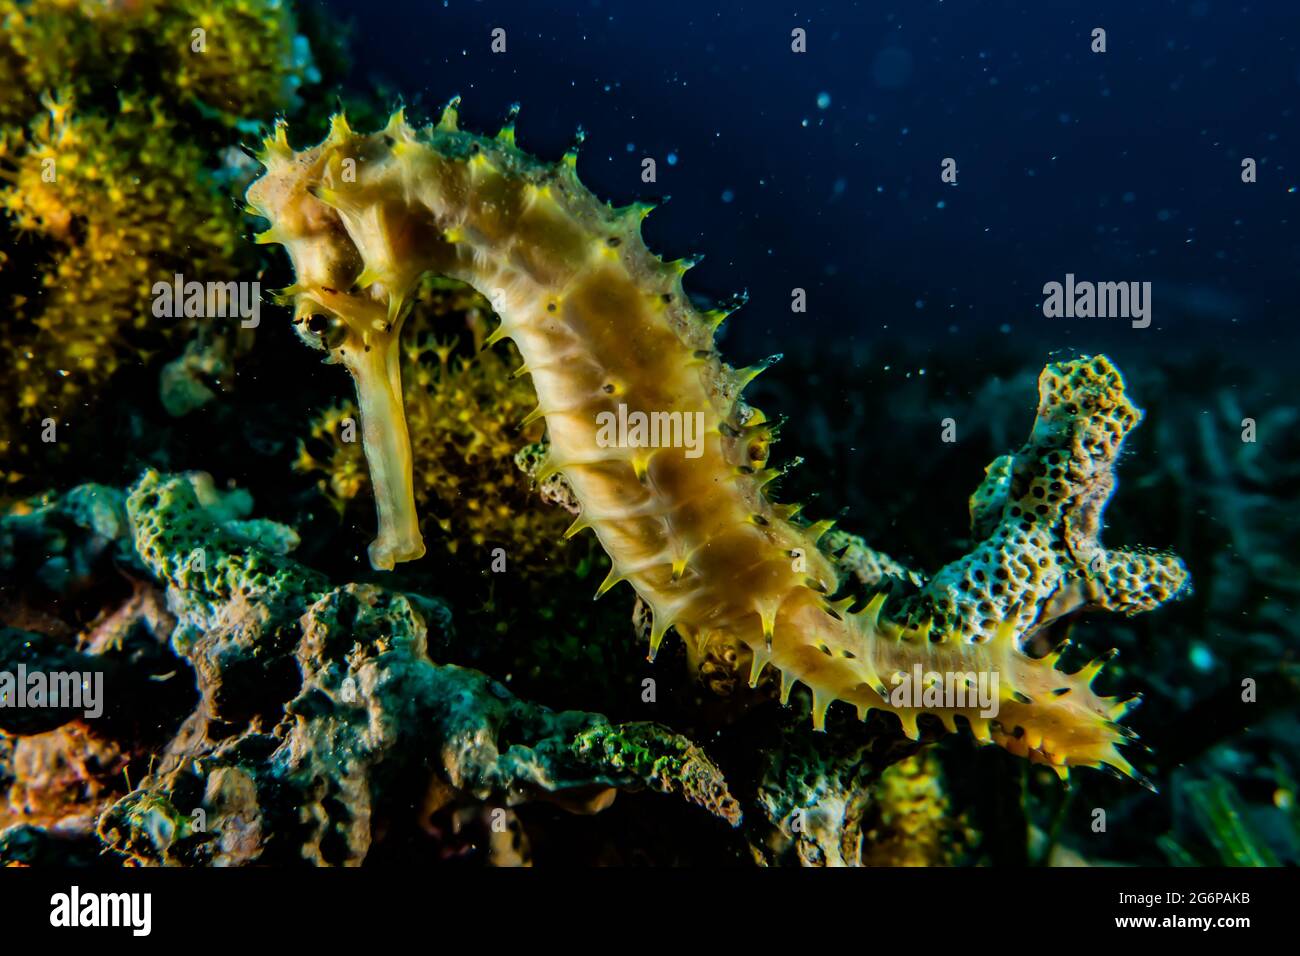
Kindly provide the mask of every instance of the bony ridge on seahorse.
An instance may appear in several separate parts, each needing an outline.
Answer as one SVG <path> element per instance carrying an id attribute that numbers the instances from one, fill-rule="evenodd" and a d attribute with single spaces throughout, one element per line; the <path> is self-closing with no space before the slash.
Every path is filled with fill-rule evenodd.
<path id="1" fill-rule="evenodd" d="M 673 627 L 697 660 L 702 648 L 728 642 L 755 684 L 766 666 L 779 671 L 783 702 L 797 682 L 810 688 L 813 726 L 821 728 L 832 701 L 895 713 L 912 738 L 921 713 L 933 713 L 951 731 L 964 721 L 974 735 L 1065 773 L 1070 765 L 1106 766 L 1137 776 L 1118 748 L 1133 734 L 1117 722 L 1132 703 L 1093 693 L 1099 660 L 1071 674 L 1057 668 L 1061 649 L 1036 660 L 1023 651 L 1025 638 L 1062 614 L 1081 608 L 1146 611 L 1184 590 L 1188 574 L 1176 556 L 1146 551 L 1102 550 L 1097 537 L 1120 443 L 1141 416 L 1126 399 L 1120 373 L 1102 356 L 1049 365 L 1040 379 L 1040 406 L 1031 439 L 1018 453 L 995 460 L 970 504 L 977 548 L 886 609 L 882 593 L 855 611 L 853 598 L 835 599 L 843 576 L 817 543 L 832 523 L 799 521 L 798 506 L 774 503 L 763 489 L 781 473 L 767 464 L 772 425 L 739 396 L 765 365 L 736 370 L 720 361 L 713 334 L 727 313 L 698 311 L 682 288 L 688 261 L 665 262 L 648 250 L 639 231 L 649 205 L 615 208 L 595 198 L 576 176 L 576 145 L 557 164 L 546 163 L 516 148 L 513 119 L 492 139 L 458 129 L 456 98 L 435 124 L 415 131 L 398 111 L 378 133 L 359 134 L 338 114 L 322 144 L 295 152 L 280 121 L 259 157 L 267 170 L 247 191 L 248 208 L 271 223 L 256 241 L 286 246 L 296 278 L 285 294 L 301 337 L 347 367 L 355 381 L 381 528 L 369 555 L 378 570 L 424 554 L 412 495 L 411 461 L 398 368 L 398 334 L 414 288 L 429 273 L 461 280 L 487 295 L 502 322 L 488 342 L 512 337 L 531 377 L 551 443 L 543 475 L 562 472 L 582 508 L 568 535 L 591 528 L 612 561 L 598 595 L 627 580 L 651 609 L 650 656 Z M 604 447 L 596 431 L 621 405 L 642 412 L 703 416 L 703 446 L 689 459 L 680 448 Z M 911 706 L 891 701 L 891 689 L 919 663 L 929 675 L 998 676 L 996 718 L 972 699 Z"/>

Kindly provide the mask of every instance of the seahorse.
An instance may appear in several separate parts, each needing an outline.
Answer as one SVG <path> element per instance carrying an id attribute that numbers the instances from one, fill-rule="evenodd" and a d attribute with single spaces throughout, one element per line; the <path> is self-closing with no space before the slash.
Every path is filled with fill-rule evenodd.
<path id="1" fill-rule="evenodd" d="M 577 142 L 558 163 L 543 162 L 516 146 L 514 113 L 494 138 L 459 129 L 457 97 L 434 123 L 416 131 L 399 110 L 377 133 L 357 133 L 339 113 L 319 146 L 294 151 L 280 120 L 258 156 L 266 171 L 247 191 L 248 211 L 271 223 L 255 240 L 285 246 L 296 278 L 283 295 L 300 337 L 352 372 L 359 398 L 363 441 L 375 491 L 380 530 L 369 555 L 377 570 L 424 554 L 412 492 L 410 447 L 402 405 L 398 362 L 400 327 L 417 283 L 429 273 L 465 282 L 487 296 L 500 320 L 488 343 L 512 338 L 539 399 L 528 421 L 545 418 L 550 451 L 538 477 L 563 474 L 582 509 L 566 535 L 593 530 L 612 565 L 596 597 L 627 580 L 653 613 L 648 635 L 651 660 L 672 628 L 696 658 L 722 643 L 734 649 L 753 686 L 767 667 L 778 671 L 783 704 L 799 682 L 810 690 L 812 726 L 822 730 L 831 702 L 847 702 L 864 720 L 873 709 L 893 712 L 913 739 L 922 713 L 934 714 L 950 732 L 962 721 L 980 742 L 993 742 L 1065 775 L 1071 766 L 1096 766 L 1138 776 L 1119 750 L 1134 734 L 1118 722 L 1134 701 L 1099 696 L 1092 688 L 1101 660 L 1070 673 L 1057 668 L 1062 648 L 1036 659 L 1024 650 L 1027 637 L 1062 614 L 1085 606 L 1144 611 L 1185 590 L 1187 570 L 1172 554 L 1102 550 L 1096 538 L 1120 442 L 1141 416 L 1126 399 L 1120 374 L 1101 356 L 1048 366 L 1040 383 L 1040 413 L 1028 445 L 994 463 L 972 501 L 972 527 L 985 540 L 970 554 L 937 573 L 918 593 L 899 600 L 838 598 L 843 575 L 818 542 L 833 523 L 803 521 L 796 505 L 776 503 L 765 489 L 783 472 L 767 463 L 774 425 L 741 394 L 767 363 L 737 370 L 721 361 L 714 334 L 731 309 L 698 309 L 682 286 L 690 260 L 664 261 L 647 248 L 640 231 L 649 203 L 616 208 L 592 195 L 577 175 Z M 695 449 L 602 441 L 601 428 L 622 410 L 695 417 L 703 426 Z M 947 675 L 960 676 L 947 697 L 899 698 L 898 689 L 919 664 L 930 690 Z M 992 674 L 999 690 L 992 709 L 975 703 L 974 680 Z"/>

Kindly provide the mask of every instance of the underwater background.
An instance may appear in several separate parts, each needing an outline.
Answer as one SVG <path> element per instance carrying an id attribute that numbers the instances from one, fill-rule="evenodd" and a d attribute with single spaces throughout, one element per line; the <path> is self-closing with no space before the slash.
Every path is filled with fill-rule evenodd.
<path id="1" fill-rule="evenodd" d="M 50 660 L 104 669 L 111 694 L 101 720 L 0 711 L 0 860 L 23 864 L 455 864 L 1294 865 L 1300 857 L 1296 648 L 1300 566 L 1300 395 L 1295 388 L 1300 8 L 1285 2 L 687 4 L 447 2 L 0 3 L 6 29 L 0 44 L 0 207 L 6 212 L 0 282 L 9 309 L 0 386 L 0 616 L 4 670 Z M 615 205 L 671 197 L 644 222 L 645 243 L 666 260 L 702 254 L 685 287 L 702 307 L 749 296 L 720 332 L 722 357 L 739 367 L 781 353 L 745 396 L 782 423 L 772 462 L 803 461 L 779 478 L 779 493 L 906 567 L 933 572 L 971 547 L 970 499 L 990 463 L 1029 437 L 1043 365 L 1104 352 L 1145 418 L 1123 446 L 1104 542 L 1169 550 L 1185 560 L 1193 587 L 1151 614 L 1077 616 L 1051 627 L 1082 649 L 1075 666 L 1115 646 L 1107 687 L 1145 698 L 1127 722 L 1150 750 L 1129 755 L 1154 792 L 1125 777 L 1078 768 L 1064 785 L 1051 770 L 927 725 L 919 747 L 877 714 L 867 726 L 833 709 L 826 735 L 813 735 L 800 694 L 790 709 L 726 676 L 694 674 L 676 637 L 648 663 L 628 588 L 590 601 L 609 564 L 594 539 L 560 537 L 573 519 L 529 463 L 545 431 L 517 424 L 536 402 L 508 344 L 484 349 L 492 307 L 464 286 L 425 282 L 404 336 L 403 382 L 427 556 L 381 573 L 365 561 L 376 518 L 362 449 L 337 436 L 356 411 L 350 380 L 302 345 L 273 293 L 296 279 L 282 250 L 250 239 L 266 225 L 243 211 L 259 140 L 284 116 L 293 149 L 320 142 L 336 109 L 369 134 L 400 104 L 414 123 L 433 121 L 457 94 L 460 128 L 492 135 L 516 102 L 519 147 L 552 162 L 585 130 L 577 171 L 590 191 Z M 261 324 L 151 318 L 151 285 L 174 274 L 261 283 Z M 1151 283 L 1149 328 L 1122 318 L 1046 317 L 1044 285 L 1078 280 Z M 346 671 L 378 702 L 369 727 L 346 716 L 337 682 Z M 183 56 L 198 23 L 220 56 Z M 190 578 L 196 543 L 221 556 Z M 493 547 L 510 553 L 510 573 L 491 571 Z M 42 159 L 71 173 L 45 183 Z"/>

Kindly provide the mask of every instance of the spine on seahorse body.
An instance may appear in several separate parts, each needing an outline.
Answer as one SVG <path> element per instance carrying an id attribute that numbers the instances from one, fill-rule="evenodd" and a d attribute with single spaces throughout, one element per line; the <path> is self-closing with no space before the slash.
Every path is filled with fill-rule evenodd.
<path id="1" fill-rule="evenodd" d="M 598 595 L 627 580 L 652 610 L 651 657 L 671 627 L 691 646 L 723 638 L 748 655 L 751 684 L 768 665 L 780 671 L 783 702 L 797 681 L 811 689 L 813 723 L 820 729 L 832 701 L 895 712 L 912 737 L 921 712 L 935 713 L 950 730 L 962 719 L 976 735 L 1063 771 L 1070 765 L 1106 765 L 1133 773 L 1117 749 L 1127 733 L 1115 723 L 1127 704 L 1095 695 L 1089 686 L 1095 667 L 1069 675 L 1055 668 L 1056 658 L 1030 659 L 1019 644 L 1038 612 L 1030 606 L 974 627 L 954 613 L 946 630 L 933 626 L 944 610 L 931 607 L 924 620 L 895 620 L 879 594 L 855 614 L 851 600 L 834 601 L 841 575 L 816 543 L 831 524 L 797 521 L 798 507 L 773 503 L 763 488 L 780 473 L 767 465 L 771 425 L 739 395 L 764 365 L 737 370 L 721 362 L 713 339 L 725 312 L 700 312 L 682 290 L 687 262 L 664 262 L 646 248 L 639 227 L 650 206 L 613 207 L 596 199 L 578 180 L 574 149 L 557 164 L 544 163 L 516 148 L 512 121 L 493 139 L 460 130 L 454 100 L 437 124 L 416 132 L 398 112 L 380 133 L 358 135 L 336 116 L 327 139 L 317 147 L 294 152 L 280 123 L 261 157 L 267 171 L 248 191 L 249 210 L 272 223 L 258 241 L 283 243 L 292 258 L 297 280 L 289 290 L 300 335 L 347 366 L 357 379 L 367 456 L 376 481 L 382 531 L 370 554 L 377 569 L 422 553 L 409 488 L 396 476 L 411 470 L 395 364 L 365 360 L 373 351 L 389 356 L 415 284 L 430 272 L 463 281 L 486 295 L 502 322 L 490 341 L 512 337 L 534 385 L 551 446 L 544 474 L 564 473 L 582 508 L 569 533 L 592 529 L 612 562 Z M 998 675 L 997 716 L 971 706 L 898 705 L 889 687 L 919 664 L 927 674 Z M 608 441 L 607 423 L 634 412 L 666 414 L 660 422 L 704 424 L 695 447 L 629 447 Z"/>

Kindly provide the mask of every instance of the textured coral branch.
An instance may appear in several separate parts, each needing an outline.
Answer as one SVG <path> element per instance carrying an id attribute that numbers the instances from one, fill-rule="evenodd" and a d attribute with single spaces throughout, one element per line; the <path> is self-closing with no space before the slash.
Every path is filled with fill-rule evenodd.
<path id="1" fill-rule="evenodd" d="M 206 476 L 164 476 L 150 470 L 125 497 L 136 549 L 148 572 L 166 585 L 168 606 L 176 616 L 172 645 L 195 669 L 201 701 L 145 779 L 100 818 L 99 835 L 112 849 L 143 862 L 267 863 L 303 860 L 319 864 L 358 864 L 367 856 L 376 830 L 371 817 L 411 808 L 411 780 L 423 780 L 422 813 L 481 807 L 505 808 L 544 799 L 578 812 L 596 812 L 611 803 L 617 789 L 671 791 L 735 825 L 740 811 L 715 764 L 689 741 L 654 723 L 613 724 L 597 713 L 552 710 L 516 698 L 502 684 L 475 670 L 433 663 L 427 655 L 427 626 L 450 627 L 448 610 L 439 603 L 360 584 L 337 588 L 282 553 L 294 542 L 275 522 L 247 520 L 248 501 L 215 491 Z"/>
<path id="2" fill-rule="evenodd" d="M 967 641 L 989 640 L 1009 620 L 1024 638 L 1063 615 L 1082 608 L 1136 613 L 1149 610 L 1182 593 L 1189 579 L 1183 562 L 1172 554 L 1141 550 L 1106 550 L 1100 543 L 1103 510 L 1115 487 L 1114 465 L 1125 436 L 1140 420 L 1141 414 L 1126 398 L 1122 376 L 1104 356 L 1050 364 L 1039 377 L 1039 410 L 1028 441 L 1017 453 L 994 460 L 970 502 L 972 531 L 980 541 L 969 553 L 934 574 L 916 596 L 905 601 L 905 615 L 914 620 L 933 619 L 937 628 L 958 633 Z"/>

